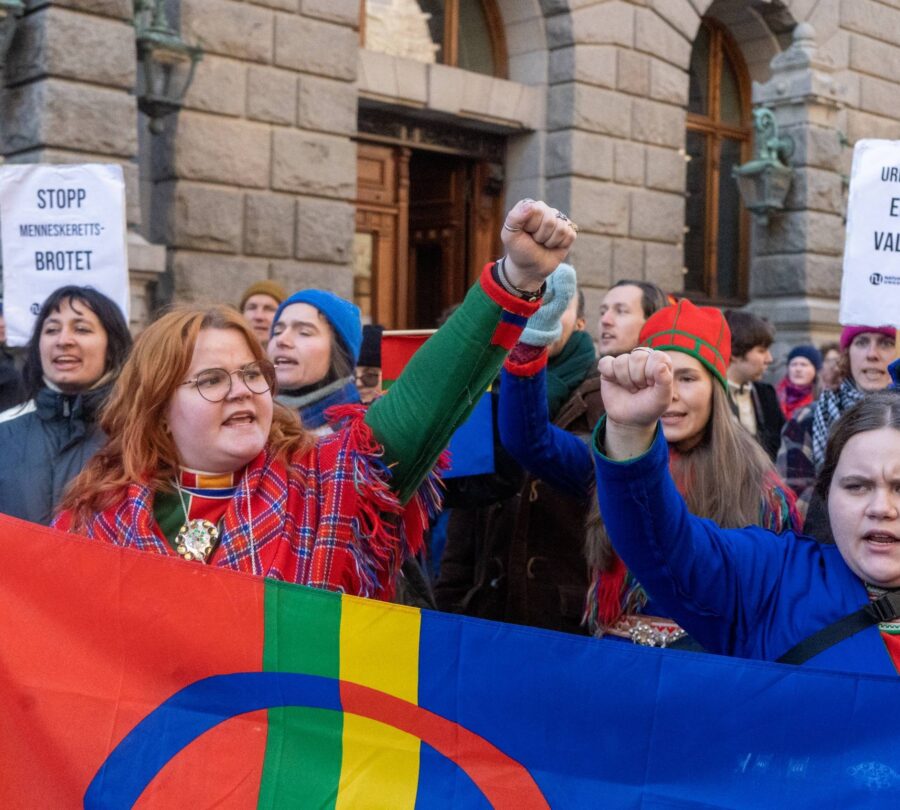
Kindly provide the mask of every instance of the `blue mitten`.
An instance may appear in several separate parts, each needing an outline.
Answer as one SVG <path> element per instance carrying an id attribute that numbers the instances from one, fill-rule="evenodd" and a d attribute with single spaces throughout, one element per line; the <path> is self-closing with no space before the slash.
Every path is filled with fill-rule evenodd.
<path id="1" fill-rule="evenodd" d="M 549 346 L 562 335 L 561 318 L 576 292 L 576 271 L 570 264 L 561 263 L 547 279 L 546 288 L 541 305 L 537 312 L 529 318 L 527 325 L 520 337 L 520 342 L 534 346 Z"/>

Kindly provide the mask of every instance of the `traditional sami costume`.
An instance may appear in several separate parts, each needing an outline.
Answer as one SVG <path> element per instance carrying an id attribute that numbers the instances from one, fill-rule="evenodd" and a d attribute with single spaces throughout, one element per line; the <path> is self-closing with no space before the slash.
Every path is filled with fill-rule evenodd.
<path id="1" fill-rule="evenodd" d="M 284 462 L 275 459 L 267 447 L 239 474 L 239 481 L 222 482 L 233 488 L 216 527 L 219 536 L 208 561 L 212 565 L 343 592 L 387 599 L 393 597 L 396 575 L 405 556 L 419 551 L 429 515 L 439 508 L 440 496 L 433 470 L 453 431 L 468 415 L 477 398 L 496 375 L 504 358 L 539 303 L 513 296 L 499 284 L 494 266 L 486 265 L 480 280 L 448 322 L 423 346 L 388 393 L 367 408 L 357 405 L 340 406 L 329 412 L 330 420 L 341 427 L 333 434 L 319 439 L 312 449 L 296 453 Z M 142 482 L 133 482 L 120 501 L 92 518 L 85 532 L 86 536 L 123 546 L 172 555 L 179 553 L 163 526 L 174 529 L 172 493 L 155 493 Z M 182 476 L 179 498 L 189 494 L 188 516 L 207 499 Z M 56 519 L 56 526 L 68 529 L 73 516 L 65 512 Z"/>

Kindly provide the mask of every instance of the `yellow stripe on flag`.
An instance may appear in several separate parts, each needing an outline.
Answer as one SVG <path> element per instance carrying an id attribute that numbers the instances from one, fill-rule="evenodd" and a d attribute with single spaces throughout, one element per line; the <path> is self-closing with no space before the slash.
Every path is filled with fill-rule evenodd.
<path id="1" fill-rule="evenodd" d="M 420 616 L 419 610 L 353 597 L 342 597 L 340 645 L 340 679 L 380 690 L 413 703 L 418 703 L 418 679 Z M 336 810 L 380 807 L 402 810 L 414 808 L 418 785 L 420 741 L 415 737 L 376 721 L 348 714 L 344 716 L 342 766 Z"/>

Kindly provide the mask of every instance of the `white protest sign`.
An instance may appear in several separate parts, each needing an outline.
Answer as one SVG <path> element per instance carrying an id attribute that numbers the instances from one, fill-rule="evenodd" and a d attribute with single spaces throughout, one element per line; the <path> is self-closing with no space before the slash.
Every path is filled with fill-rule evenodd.
<path id="1" fill-rule="evenodd" d="M 0 167 L 0 234 L 2 238 L 4 315 L 9 346 L 23 346 L 30 338 L 35 318 L 43 301 L 55 290 L 66 285 L 90 286 L 105 294 L 119 305 L 127 321 L 129 300 L 124 178 L 121 166 L 94 164 L 79 165 L 7 164 Z"/>
<path id="2" fill-rule="evenodd" d="M 892 326 L 900 324 L 900 141 L 865 139 L 857 142 L 854 149 L 850 183 L 839 320 L 844 325 Z"/>

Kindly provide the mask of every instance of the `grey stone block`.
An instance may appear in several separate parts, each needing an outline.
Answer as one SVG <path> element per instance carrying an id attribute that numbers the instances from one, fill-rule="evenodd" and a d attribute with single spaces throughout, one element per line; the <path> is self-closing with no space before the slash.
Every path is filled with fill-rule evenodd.
<path id="1" fill-rule="evenodd" d="M 159 150 L 168 159 L 157 168 L 156 179 L 178 178 L 218 182 L 230 185 L 261 188 L 268 186 L 270 173 L 271 143 L 270 128 L 260 124 L 183 110 L 179 116 L 177 130 L 170 128 Z"/>
<path id="2" fill-rule="evenodd" d="M 588 44 L 615 44 L 630 48 L 634 45 L 635 27 L 635 6 L 623 0 L 610 0 L 606 2 L 598 3 L 576 9 L 571 12 L 574 42 Z"/>
<path id="3" fill-rule="evenodd" d="M 635 49 L 658 57 L 678 67 L 687 68 L 690 62 L 691 44 L 683 35 L 649 8 L 636 8 L 635 13 L 635 21 L 634 44 Z"/>
<path id="4" fill-rule="evenodd" d="M 847 136 L 851 143 L 863 138 L 879 138 L 891 140 L 900 139 L 900 121 L 894 118 L 887 118 L 855 110 L 847 110 Z"/>
<path id="5" fill-rule="evenodd" d="M 579 44 L 551 52 L 549 82 L 553 84 L 576 81 L 612 89 L 616 88 L 619 47 L 612 45 L 591 45 Z"/>
<path id="6" fill-rule="evenodd" d="M 275 63 L 279 66 L 344 80 L 352 81 L 356 79 L 359 44 L 357 33 L 351 28 L 327 22 L 283 14 L 277 14 L 275 28 Z"/>
<path id="7" fill-rule="evenodd" d="M 352 259 L 352 243 L 355 230 L 355 210 L 352 204 L 301 198 L 297 200 L 297 240 L 295 256 L 299 260 L 345 263 Z"/>
<path id="8" fill-rule="evenodd" d="M 247 0 L 247 2 L 257 5 L 276 10 L 295 12 L 298 10 L 299 2 L 301 0 Z"/>
<path id="9" fill-rule="evenodd" d="M 900 82 L 900 49 L 897 45 L 876 41 L 866 36 L 851 34 L 849 40 L 849 67 L 854 70 L 896 82 Z"/>
<path id="10" fill-rule="evenodd" d="M 246 94 L 247 66 L 243 62 L 210 54 L 205 57 L 197 67 L 194 77 L 183 102 L 186 108 L 232 116 L 242 116 L 244 112 L 244 99 Z"/>
<path id="11" fill-rule="evenodd" d="M 900 10 L 871 0 L 853 0 L 849 2 L 840 2 L 840 24 L 843 28 L 881 40 L 896 42 L 896 33 L 900 28 Z"/>
<path id="12" fill-rule="evenodd" d="M 645 176 L 645 149 L 643 145 L 628 141 L 615 141 L 614 178 L 616 182 L 626 185 L 639 186 L 644 184 Z"/>
<path id="13" fill-rule="evenodd" d="M 648 100 L 635 98 L 633 106 L 632 131 L 634 140 L 657 145 L 680 148 L 684 145 L 685 131 L 685 112 L 683 108 Z"/>
<path id="14" fill-rule="evenodd" d="M 840 257 L 823 256 L 799 253 L 797 254 L 778 254 L 754 258 L 750 292 L 753 297 L 764 297 L 794 295 L 811 295 L 827 297 L 839 296 L 842 270 Z"/>
<path id="15" fill-rule="evenodd" d="M 318 196 L 351 199 L 355 194 L 355 144 L 348 139 L 314 134 L 298 131 L 278 129 L 273 134 L 272 187 L 278 190 Z"/>
<path id="16" fill-rule="evenodd" d="M 351 267 L 344 265 L 294 261 L 271 261 L 270 266 L 270 276 L 281 284 L 287 291 L 295 291 L 307 288 L 327 289 L 348 300 L 353 301 L 353 272 Z"/>
<path id="17" fill-rule="evenodd" d="M 3 135 L 3 154 L 49 146 L 113 156 L 133 157 L 137 152 L 136 107 L 135 98 L 120 91 L 58 79 L 48 79 L 20 86 L 7 91 L 4 98 Z"/>
<path id="18" fill-rule="evenodd" d="M 105 19 L 58 7 L 49 7 L 22 18 L 18 26 L 5 70 L 6 84 L 14 85 L 47 75 L 67 78 L 130 90 L 134 87 L 136 78 L 136 57 L 133 28 L 118 19 Z"/>
<path id="19" fill-rule="evenodd" d="M 689 76 L 686 69 L 671 65 L 659 59 L 652 59 L 650 67 L 650 87 L 649 94 L 652 99 L 682 106 L 686 106 L 688 101 L 689 85 Z"/>
<path id="20" fill-rule="evenodd" d="M 839 171 L 844 148 L 840 141 L 839 132 L 831 128 L 817 126 L 787 127 L 784 132 L 794 138 L 794 152 L 790 161 L 793 166 L 808 166 Z"/>
<path id="21" fill-rule="evenodd" d="M 840 215 L 804 210 L 782 213 L 771 216 L 764 237 L 755 239 L 755 250 L 758 255 L 801 253 L 807 252 L 835 256 L 842 255 L 845 235 L 842 221 Z"/>
<path id="22" fill-rule="evenodd" d="M 228 253 L 240 253 L 243 230 L 243 195 L 239 191 L 219 186 L 204 185 L 189 181 L 174 181 L 154 185 L 154 218 L 151 229 L 153 241 L 166 243 L 172 247 Z"/>
<path id="23" fill-rule="evenodd" d="M 618 54 L 617 88 L 624 92 L 643 96 L 649 94 L 650 82 L 650 57 L 631 50 L 619 49 Z"/>
<path id="24" fill-rule="evenodd" d="M 348 135 L 355 134 L 357 129 L 358 97 L 355 84 L 308 75 L 301 75 L 298 80 L 297 97 L 297 123 L 301 128 Z"/>
<path id="25" fill-rule="evenodd" d="M 360 12 L 360 3 L 356 0 L 300 0 L 300 10 L 304 15 L 358 28 Z"/>
<path id="26" fill-rule="evenodd" d="M 274 15 L 272 11 L 261 7 L 231 0 L 181 0 L 181 31 L 184 39 L 200 45 L 206 52 L 256 62 L 271 62 L 273 55 L 273 35 Z"/>
<path id="27" fill-rule="evenodd" d="M 605 180 L 613 177 L 615 140 L 606 136 L 570 129 L 552 133 L 547 138 L 547 176 L 551 177 L 571 174 Z"/>
<path id="28" fill-rule="evenodd" d="M 245 204 L 245 224 L 244 249 L 247 254 L 284 258 L 288 258 L 293 254 L 294 245 L 296 199 L 291 195 L 268 193 L 247 193 Z"/>
<path id="29" fill-rule="evenodd" d="M 687 40 L 691 43 L 696 38 L 700 23 L 700 15 L 688 0 L 650 0 L 649 4 L 658 14 L 661 18 L 665 20 Z M 803 18 L 797 16 L 798 20 Z"/>
<path id="30" fill-rule="evenodd" d="M 582 84 L 556 86 L 549 89 L 548 129 L 552 130 L 573 127 L 593 132 L 627 138 L 631 131 L 631 116 L 632 98 L 626 95 Z"/>
<path id="31" fill-rule="evenodd" d="M 646 146 L 646 186 L 655 189 L 683 193 L 685 188 L 686 162 L 684 156 L 677 149 Z"/>
<path id="32" fill-rule="evenodd" d="M 583 287 L 587 284 L 608 287 L 610 283 L 610 276 L 612 265 L 612 237 L 582 232 L 578 237 L 569 255 L 568 260 L 577 270 L 579 285 Z M 599 312 L 599 301 L 595 310 Z"/>
<path id="33" fill-rule="evenodd" d="M 684 196 L 662 192 L 646 190 L 633 190 L 631 197 L 630 235 L 637 238 L 675 243 L 682 237 L 684 225 Z"/>
<path id="34" fill-rule="evenodd" d="M 629 227 L 629 190 L 624 187 L 609 183 L 578 177 L 567 177 L 547 182 L 549 202 L 557 207 L 568 208 L 570 216 L 578 223 L 580 230 L 598 234 L 627 236 Z M 555 202 L 556 198 L 568 202 L 568 206 Z"/>
<path id="35" fill-rule="evenodd" d="M 268 277 L 269 265 L 268 260 L 180 250 L 170 252 L 174 299 L 181 303 L 202 305 L 225 304 L 236 306 L 244 289 L 254 281 Z"/>
<path id="36" fill-rule="evenodd" d="M 644 279 L 656 284 L 668 293 L 681 293 L 684 287 L 683 259 L 684 261 L 683 245 L 679 243 L 673 244 L 647 241 L 644 246 Z"/>
<path id="37" fill-rule="evenodd" d="M 259 66 L 250 66 L 247 71 L 246 110 L 248 118 L 284 125 L 293 125 L 296 121 L 297 99 L 297 77 L 294 72 L 281 69 Z"/>
<path id="38" fill-rule="evenodd" d="M 840 173 L 807 167 L 795 169 L 790 189 L 785 202 L 786 209 L 791 210 L 807 209 L 840 214 L 843 209 L 843 180 Z"/>
<path id="39" fill-rule="evenodd" d="M 625 279 L 641 279 L 644 275 L 644 246 L 643 242 L 631 239 L 613 238 L 611 278 L 612 283 Z"/>

